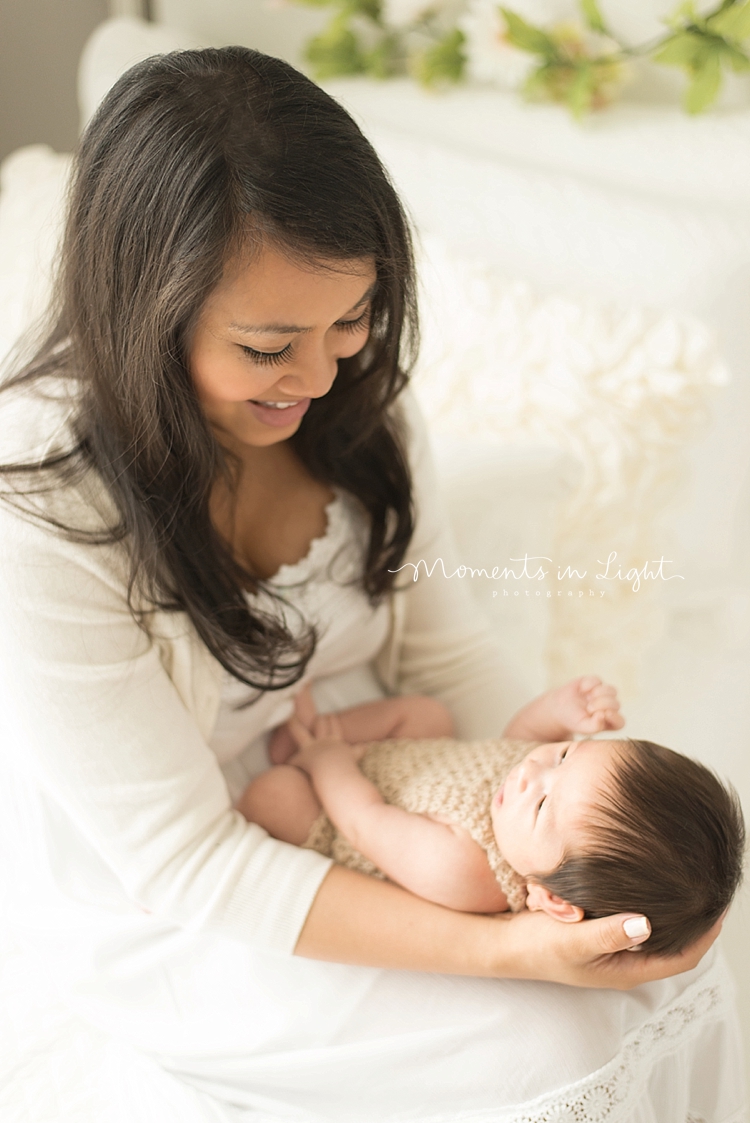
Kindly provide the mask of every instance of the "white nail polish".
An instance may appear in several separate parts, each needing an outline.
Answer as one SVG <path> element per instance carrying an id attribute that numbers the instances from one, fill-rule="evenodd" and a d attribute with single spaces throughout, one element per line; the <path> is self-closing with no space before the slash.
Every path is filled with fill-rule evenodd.
<path id="1" fill-rule="evenodd" d="M 623 928 L 627 936 L 631 939 L 644 936 L 649 934 L 650 930 L 648 922 L 645 917 L 633 917 L 623 922 Z"/>

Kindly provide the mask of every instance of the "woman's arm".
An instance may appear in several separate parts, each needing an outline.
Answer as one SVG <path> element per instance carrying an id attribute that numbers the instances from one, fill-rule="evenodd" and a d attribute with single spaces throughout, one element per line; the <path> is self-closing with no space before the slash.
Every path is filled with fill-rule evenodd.
<path id="1" fill-rule="evenodd" d="M 668 958 L 631 954 L 626 949 L 644 939 L 632 940 L 624 931 L 623 922 L 633 918 L 621 915 L 563 925 L 541 912 L 504 913 L 490 917 L 461 913 L 427 902 L 396 886 L 335 865 L 322 883 L 305 922 L 294 954 L 314 959 L 406 970 L 421 970 L 462 975 L 545 980 L 569 985 L 624 990 L 694 968 L 720 932 L 721 922 L 682 954 Z"/>

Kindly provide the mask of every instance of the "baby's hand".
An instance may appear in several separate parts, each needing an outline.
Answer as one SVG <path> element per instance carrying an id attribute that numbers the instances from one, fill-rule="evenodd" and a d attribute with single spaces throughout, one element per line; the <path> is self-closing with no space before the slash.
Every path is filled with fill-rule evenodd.
<path id="1" fill-rule="evenodd" d="M 269 760 L 272 764 L 277 765 L 288 763 L 292 755 L 297 752 L 297 743 L 291 733 L 288 720 L 272 730 L 269 739 L 267 752 Z M 317 715 L 317 709 L 310 688 L 309 684 L 305 684 L 297 693 L 294 698 L 294 715 L 308 730 L 312 730 L 313 723 Z"/>
<path id="2" fill-rule="evenodd" d="M 317 714 L 312 723 L 312 730 L 308 729 L 295 715 L 289 719 L 288 725 L 290 733 L 297 746 L 295 753 L 289 758 L 288 763 L 311 774 L 317 762 L 326 754 L 344 751 L 358 760 L 363 754 L 366 745 L 351 746 L 344 739 L 341 724 L 335 713 Z"/>
<path id="3" fill-rule="evenodd" d="M 604 731 L 620 729 L 625 723 L 620 711 L 620 706 L 615 687 L 604 683 L 597 676 L 587 675 L 576 679 L 555 690 L 550 691 L 546 697 L 551 713 L 565 731 L 571 733 L 596 733 Z"/>

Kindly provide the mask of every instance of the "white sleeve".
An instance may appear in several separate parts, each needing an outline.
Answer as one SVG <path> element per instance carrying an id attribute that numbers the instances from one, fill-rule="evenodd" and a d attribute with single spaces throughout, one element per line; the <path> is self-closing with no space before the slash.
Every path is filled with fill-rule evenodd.
<path id="1" fill-rule="evenodd" d="M 57 805 L 115 875 L 130 901 L 184 928 L 211 930 L 248 943 L 291 954 L 314 896 L 332 863 L 318 854 L 276 841 L 233 809 L 220 768 L 161 663 L 156 646 L 134 622 L 125 603 L 121 556 L 115 548 L 72 544 L 47 528 L 28 524 L 0 502 L 0 719 L 3 747 Z"/>
<path id="2" fill-rule="evenodd" d="M 404 599 L 402 628 L 395 656 L 397 663 L 395 679 L 399 693 L 427 693 L 444 702 L 452 712 L 459 736 L 466 738 L 498 736 L 511 716 L 528 700 L 528 691 L 522 678 L 499 648 L 473 599 L 464 579 L 456 573 L 460 564 L 437 482 L 426 426 L 413 394 L 407 392 L 402 398 L 409 431 L 409 457 L 412 470 L 416 513 L 416 528 L 397 583 L 406 590 L 393 594 Z"/>

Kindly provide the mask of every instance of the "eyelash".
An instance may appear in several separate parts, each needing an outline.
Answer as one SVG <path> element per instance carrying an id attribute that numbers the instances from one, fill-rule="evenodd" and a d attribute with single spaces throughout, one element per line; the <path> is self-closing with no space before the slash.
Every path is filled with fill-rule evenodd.
<path id="1" fill-rule="evenodd" d="M 257 365 L 281 365 L 292 357 L 293 346 L 291 342 L 278 352 L 266 352 L 257 350 L 242 344 L 242 351 Z M 365 325 L 369 320 L 370 312 L 369 308 L 354 320 L 336 322 L 334 326 L 343 331 L 353 332 Z"/>
<path id="2" fill-rule="evenodd" d="M 560 757 L 560 763 L 565 759 L 569 751 L 569 747 L 563 751 Z M 537 816 L 541 808 L 545 801 L 546 796 L 542 798 L 537 807 Z"/>

